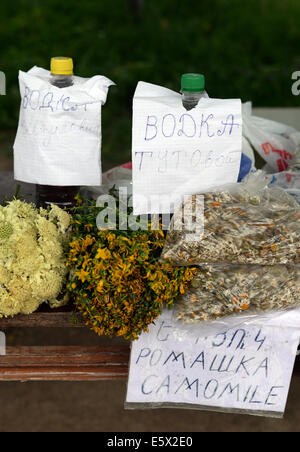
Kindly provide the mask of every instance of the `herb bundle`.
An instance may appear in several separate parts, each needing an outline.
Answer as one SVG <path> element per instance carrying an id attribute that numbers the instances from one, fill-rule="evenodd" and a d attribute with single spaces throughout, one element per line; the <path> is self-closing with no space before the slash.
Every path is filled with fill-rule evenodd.
<path id="1" fill-rule="evenodd" d="M 74 209 L 70 244 L 67 256 L 67 265 L 70 271 L 70 279 L 67 286 L 73 296 L 76 307 L 92 330 L 99 335 L 121 336 L 129 340 L 135 340 L 144 331 L 148 331 L 148 328 L 162 312 L 163 306 L 172 306 L 177 297 L 185 291 L 188 284 L 193 278 L 195 269 L 187 267 L 183 268 L 175 267 L 168 261 L 160 262 L 160 256 L 165 240 L 163 230 L 124 230 L 98 229 L 96 225 L 96 216 L 104 208 L 97 208 L 95 201 L 88 201 L 78 198 L 78 206 Z M 110 192 L 115 196 L 117 209 L 117 220 L 124 224 L 124 218 L 120 218 L 118 199 L 114 190 Z M 132 209 L 128 208 L 127 214 L 132 216 Z"/>

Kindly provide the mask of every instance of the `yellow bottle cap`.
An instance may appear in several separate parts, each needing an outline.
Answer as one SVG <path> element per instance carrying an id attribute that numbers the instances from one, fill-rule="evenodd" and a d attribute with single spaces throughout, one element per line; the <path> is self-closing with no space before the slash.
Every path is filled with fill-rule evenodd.
<path id="1" fill-rule="evenodd" d="M 51 59 L 51 73 L 55 75 L 72 75 L 74 67 L 73 66 L 73 62 L 72 58 L 64 57 L 55 57 Z"/>

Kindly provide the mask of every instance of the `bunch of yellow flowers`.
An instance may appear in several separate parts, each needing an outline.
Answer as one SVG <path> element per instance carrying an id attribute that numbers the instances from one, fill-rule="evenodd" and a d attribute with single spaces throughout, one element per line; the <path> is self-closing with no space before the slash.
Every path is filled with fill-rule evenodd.
<path id="1" fill-rule="evenodd" d="M 187 267 L 175 267 L 170 262 L 159 260 L 165 240 L 163 230 L 140 230 L 134 231 L 112 230 L 97 230 L 94 211 L 89 209 L 87 215 L 81 214 L 74 215 L 71 237 L 67 259 L 67 265 L 70 272 L 70 278 L 67 286 L 72 295 L 76 306 L 90 328 L 99 335 L 121 336 L 129 340 L 136 340 L 143 331 L 148 331 L 148 326 L 154 322 L 162 312 L 163 306 L 172 306 L 179 294 L 183 294 L 188 284 L 194 277 L 195 269 Z"/>
<path id="2" fill-rule="evenodd" d="M 33 204 L 29 204 L 20 200 L 14 200 L 5 205 L 0 207 L 0 317 L 7 317 L 22 313 L 29 314 L 35 311 L 43 302 L 47 301 L 51 307 L 57 307 L 66 303 L 66 296 L 60 296 L 65 284 L 67 272 L 65 261 L 64 247 L 66 246 L 66 232 L 70 224 L 70 215 L 56 206 L 52 206 L 51 210 L 37 209 Z"/>

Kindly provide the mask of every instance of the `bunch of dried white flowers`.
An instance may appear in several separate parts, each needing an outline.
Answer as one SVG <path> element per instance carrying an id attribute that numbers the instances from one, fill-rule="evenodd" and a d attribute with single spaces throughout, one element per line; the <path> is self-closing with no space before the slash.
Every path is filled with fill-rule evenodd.
<path id="1" fill-rule="evenodd" d="M 49 212 L 43 209 L 37 209 L 33 204 L 29 204 L 20 200 L 13 200 L 4 206 L 0 206 L 0 317 L 7 317 L 22 313 L 29 314 L 33 312 L 44 302 L 48 302 L 51 307 L 58 307 L 66 303 L 66 296 L 61 296 L 67 273 L 65 262 L 64 249 L 66 238 L 66 232 L 70 224 L 70 215 L 56 206 L 52 206 Z"/>

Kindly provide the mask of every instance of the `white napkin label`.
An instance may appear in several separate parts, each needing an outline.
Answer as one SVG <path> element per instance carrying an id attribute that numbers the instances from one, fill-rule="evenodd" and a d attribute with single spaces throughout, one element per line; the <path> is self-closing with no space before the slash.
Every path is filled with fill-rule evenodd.
<path id="1" fill-rule="evenodd" d="M 21 101 L 19 125 L 14 147 L 14 161 L 15 179 L 20 181 L 45 185 L 56 185 L 60 186 L 101 185 L 101 107 L 106 101 L 108 89 L 114 83 L 102 76 L 96 76 L 90 79 L 74 77 L 74 85 L 66 88 L 57 88 L 50 83 L 50 72 L 40 68 L 35 67 L 27 73 L 20 72 L 19 78 Z"/>
<path id="2" fill-rule="evenodd" d="M 235 411 L 281 418 L 285 409 L 299 338 L 299 329 L 287 327 L 283 320 L 282 325 L 272 326 L 272 316 L 266 324 L 241 325 L 227 330 L 221 322 L 218 334 L 199 338 L 189 334 L 190 325 L 186 325 L 186 335 L 176 340 L 177 325 L 172 318 L 172 312 L 167 310 L 150 328 L 149 333 L 143 333 L 138 340 L 133 342 L 131 351 L 130 370 L 126 403 L 137 407 L 153 406 L 202 408 L 219 411 Z M 299 314 L 294 310 L 290 312 L 295 315 L 299 322 Z M 284 313 L 281 319 L 288 318 L 288 314 Z M 201 324 L 199 324 L 199 334 L 201 334 Z"/>
<path id="3" fill-rule="evenodd" d="M 206 191 L 215 186 L 237 181 L 240 167 L 242 147 L 242 108 L 240 99 L 215 99 L 203 98 L 195 108 L 188 112 L 183 106 L 181 95 L 167 89 L 146 83 L 140 82 L 135 93 L 133 105 L 133 143 L 132 150 L 133 172 L 133 206 L 135 215 L 154 213 L 168 213 L 174 211 L 174 207 L 182 200 L 184 196 Z"/>

